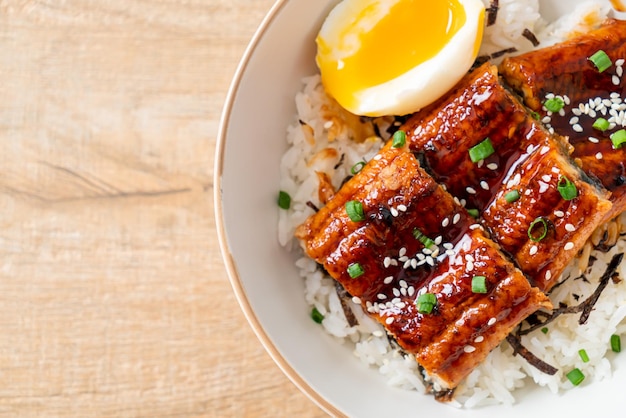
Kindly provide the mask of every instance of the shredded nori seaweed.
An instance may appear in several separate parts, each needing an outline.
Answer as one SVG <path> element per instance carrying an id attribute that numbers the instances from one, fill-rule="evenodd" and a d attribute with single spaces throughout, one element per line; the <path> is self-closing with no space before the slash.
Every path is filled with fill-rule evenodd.
<path id="1" fill-rule="evenodd" d="M 311 201 L 308 201 L 307 200 L 306 205 L 310 208 L 315 212 L 319 212 L 319 208 Z"/>
<path id="2" fill-rule="evenodd" d="M 531 42 L 534 47 L 536 47 L 540 45 L 540 42 L 532 31 L 527 28 L 523 31 L 522 35 Z"/>
<path id="3" fill-rule="evenodd" d="M 491 26 L 495 24 L 497 19 L 497 15 L 499 10 L 499 0 L 492 0 L 489 7 L 486 9 L 487 15 L 487 26 Z"/>
<path id="4" fill-rule="evenodd" d="M 558 370 L 538 358 L 521 344 L 521 337 L 531 332 L 544 327 L 562 314 L 572 314 L 581 313 L 579 320 L 579 325 L 584 325 L 587 321 L 592 311 L 600 296 L 608 284 L 609 280 L 616 282 L 620 281 L 619 274 L 617 270 L 621 263 L 624 257 L 624 253 L 617 253 L 611 260 L 606 270 L 602 276 L 596 289 L 589 297 L 579 304 L 574 306 L 568 306 L 562 303 L 550 313 L 539 311 L 528 317 L 524 322 L 527 326 L 525 329 L 521 324 L 515 332 L 508 335 L 506 339 L 513 348 L 515 354 L 519 354 L 533 366 L 545 373 L 552 375 Z M 587 280 L 584 275 L 574 279 Z"/>
<path id="5" fill-rule="evenodd" d="M 357 326 L 359 323 L 350 306 L 348 301 L 351 301 L 351 297 L 342 285 L 337 281 L 335 281 L 335 288 L 338 296 L 340 300 L 343 311 L 349 326 L 352 327 Z"/>

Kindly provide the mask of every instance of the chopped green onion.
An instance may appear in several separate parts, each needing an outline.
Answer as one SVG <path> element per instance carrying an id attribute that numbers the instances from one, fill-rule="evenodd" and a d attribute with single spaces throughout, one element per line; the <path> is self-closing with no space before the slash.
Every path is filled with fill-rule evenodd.
<path id="1" fill-rule="evenodd" d="M 362 266 L 358 263 L 353 263 L 348 266 L 347 271 L 351 278 L 357 278 L 364 274 L 365 272 Z"/>
<path id="2" fill-rule="evenodd" d="M 609 129 L 610 125 L 609 121 L 603 118 L 598 118 L 594 123 L 592 126 L 593 128 L 603 132 Z"/>
<path id="3" fill-rule="evenodd" d="M 474 218 L 478 218 L 479 216 L 479 210 L 477 209 L 468 209 L 467 211 L 471 217 L 472 216 Z"/>
<path id="4" fill-rule="evenodd" d="M 599 72 L 603 72 L 612 66 L 612 62 L 608 55 L 603 50 L 599 50 L 587 59 L 592 62 Z"/>
<path id="5" fill-rule="evenodd" d="M 543 327 L 542 329 L 541 327 L 541 331 L 543 334 L 547 334 L 549 330 L 547 327 Z"/>
<path id="6" fill-rule="evenodd" d="M 575 386 L 577 386 L 583 381 L 585 377 L 583 373 L 577 368 L 576 368 L 566 374 L 566 376 L 571 383 Z"/>
<path id="7" fill-rule="evenodd" d="M 354 200 L 352 201 L 348 201 L 345 205 L 346 212 L 350 219 L 354 222 L 359 222 L 365 220 L 364 212 L 362 203 L 358 201 Z"/>
<path id="8" fill-rule="evenodd" d="M 290 208 L 291 201 L 291 197 L 290 196 L 287 192 L 281 191 L 279 192 L 278 201 L 278 205 L 281 209 L 285 209 L 286 210 Z"/>
<path id="9" fill-rule="evenodd" d="M 473 293 L 478 293 L 483 294 L 487 293 L 486 277 L 484 276 L 474 276 L 472 279 L 472 285 L 471 283 Z"/>
<path id="10" fill-rule="evenodd" d="M 318 324 L 321 324 L 324 318 L 324 314 L 323 316 L 316 307 L 313 307 L 311 314 L 311 318 L 314 319 L 312 320 Z"/>
<path id="11" fill-rule="evenodd" d="M 489 137 L 484 140 L 470 149 L 469 153 L 471 161 L 475 163 L 485 159 L 495 153 L 493 145 Z"/>
<path id="12" fill-rule="evenodd" d="M 613 352 L 618 353 L 621 351 L 621 339 L 619 335 L 612 335 L 610 340 L 611 348 Z"/>
<path id="13" fill-rule="evenodd" d="M 415 228 L 413 230 L 413 236 L 418 240 L 425 246 L 423 247 L 429 248 L 434 245 L 435 245 L 435 242 L 431 239 L 422 233 L 419 229 Z"/>
<path id="14" fill-rule="evenodd" d="M 547 235 L 548 229 L 548 225 L 545 219 L 541 217 L 537 217 L 530 225 L 528 231 L 528 238 L 535 242 L 539 242 L 544 239 Z"/>
<path id="15" fill-rule="evenodd" d="M 533 119 L 538 120 L 542 119 L 541 118 L 541 115 L 537 112 L 534 111 L 530 113 Z"/>
<path id="16" fill-rule="evenodd" d="M 515 190 L 512 190 L 505 195 L 505 199 L 507 203 L 512 203 L 520 199 L 520 195 L 519 191 Z"/>
<path id="17" fill-rule="evenodd" d="M 588 355 L 584 349 L 582 349 L 578 351 L 578 353 L 582 361 L 585 363 L 589 362 L 589 358 Z"/>
<path id="18" fill-rule="evenodd" d="M 403 130 L 399 130 L 394 133 L 393 137 L 392 146 L 394 148 L 399 148 L 403 147 L 406 143 L 406 134 Z"/>
<path id="19" fill-rule="evenodd" d="M 351 171 L 352 175 L 355 175 L 359 173 L 363 168 L 366 164 L 366 162 L 362 161 L 359 162 L 352 166 Z"/>
<path id="20" fill-rule="evenodd" d="M 419 313 L 426 314 L 430 314 L 436 305 L 437 301 L 436 295 L 429 293 L 424 293 L 417 298 L 417 308 Z"/>
<path id="21" fill-rule="evenodd" d="M 558 97 L 553 97 L 553 98 L 546 100 L 543 105 L 549 111 L 554 113 L 558 112 L 562 109 L 563 109 L 565 105 L 564 100 Z"/>
<path id="22" fill-rule="evenodd" d="M 626 130 L 622 129 L 613 133 L 610 137 L 611 140 L 615 149 L 617 149 L 621 148 L 624 143 L 626 143 Z"/>
<path id="23" fill-rule="evenodd" d="M 575 184 L 570 180 L 567 177 L 561 176 L 558 183 L 557 188 L 563 199 L 568 201 L 573 199 L 578 196 L 578 191 Z"/>

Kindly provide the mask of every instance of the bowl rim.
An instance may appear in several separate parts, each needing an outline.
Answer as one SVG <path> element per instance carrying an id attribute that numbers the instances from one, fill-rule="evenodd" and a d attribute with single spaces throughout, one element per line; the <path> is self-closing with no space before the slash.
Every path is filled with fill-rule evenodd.
<path id="1" fill-rule="evenodd" d="M 217 236 L 221 254 L 231 286 L 235 294 L 236 299 L 248 323 L 266 351 L 274 362 L 293 384 L 319 407 L 332 416 L 344 417 L 347 416 L 338 409 L 316 391 L 309 384 L 283 357 L 264 329 L 261 323 L 252 308 L 237 269 L 237 265 L 231 253 L 225 228 L 222 195 L 222 177 L 224 166 L 224 158 L 228 133 L 228 125 L 243 76 L 254 52 L 272 23 L 277 17 L 289 0 L 276 0 L 262 20 L 248 44 L 236 69 L 226 96 L 225 102 L 219 122 L 217 135 L 213 177 L 214 189 L 214 208 Z"/>

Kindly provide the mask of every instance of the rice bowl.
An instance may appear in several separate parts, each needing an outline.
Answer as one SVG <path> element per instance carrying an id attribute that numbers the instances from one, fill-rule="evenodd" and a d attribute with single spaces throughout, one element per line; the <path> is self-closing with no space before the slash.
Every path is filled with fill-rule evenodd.
<path id="1" fill-rule="evenodd" d="M 300 79 L 315 72 L 312 46 L 305 47 L 306 55 L 300 51 L 301 45 L 308 45 L 330 5 L 307 5 L 292 1 L 277 4 L 245 60 L 228 103 L 222 127 L 216 179 L 221 193 L 216 194 L 217 217 L 223 221 L 220 228 L 223 248 L 234 288 L 253 327 L 277 362 L 303 390 L 334 415 L 368 416 L 371 411 L 407 413 L 417 401 L 421 409 L 451 414 L 453 410 L 417 393 L 389 388 L 377 372 L 363 367 L 353 356 L 351 349 L 326 336 L 308 317 L 309 311 L 304 299 L 305 284 L 299 281 L 294 258 L 275 244 L 268 246 L 276 235 L 276 225 L 270 221 L 278 216 L 274 200 L 279 183 L 278 160 L 285 151 L 284 128 L 293 122 L 293 98 L 301 88 Z M 508 414 L 531 413 L 537 405 L 536 398 L 551 400 L 559 404 L 565 399 L 576 415 L 593 409 L 578 395 L 588 392 L 605 396 L 607 411 L 617 411 L 623 406 L 619 397 L 611 395 L 612 381 L 620 379 L 619 358 L 615 358 L 617 368 L 615 377 L 551 398 L 533 389 L 515 396 L 521 400 Z M 244 211 L 251 199 L 259 209 L 255 217 L 263 216 L 268 222 L 248 221 Z M 287 54 L 289 59 L 281 60 L 282 69 L 273 65 L 270 50 L 278 47 Z M 302 13 L 317 16 L 317 21 L 303 33 L 298 17 Z M 276 96 L 277 89 L 283 99 L 261 105 L 255 98 Z M 358 400 L 363 397 L 380 399 L 380 404 L 360 406 Z M 480 417 L 501 410 L 499 406 L 480 410 Z M 244 137 L 263 137 L 252 143 L 242 142 Z M 237 149 L 253 149 L 259 147 L 258 152 L 240 153 Z M 373 144 L 371 149 L 359 150 L 361 156 L 376 150 Z M 307 269 L 305 261 L 299 261 L 301 268 Z M 302 347 L 316 347 L 305 353 Z M 264 277 L 262 286 L 255 277 Z M 297 335 L 297 344 L 288 336 Z M 263 159 L 256 159 L 253 155 L 264 155 Z M 515 372 L 510 372 L 508 377 L 515 378 Z M 325 378 L 332 371 L 333 379 Z M 534 413 L 546 412 L 537 408 Z M 245 126 L 256 126 L 255 131 Z M 353 394 L 350 388 L 359 388 Z M 471 417 L 473 412 L 463 412 Z M 249 167 L 255 167 L 253 175 Z"/>

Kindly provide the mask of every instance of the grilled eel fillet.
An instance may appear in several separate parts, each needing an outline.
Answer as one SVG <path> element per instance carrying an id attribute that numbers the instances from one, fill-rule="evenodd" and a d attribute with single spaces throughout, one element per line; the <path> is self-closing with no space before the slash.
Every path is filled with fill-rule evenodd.
<path id="1" fill-rule="evenodd" d="M 444 388 L 454 388 L 526 317 L 541 307 L 551 308 L 550 300 L 538 289 L 532 287 L 520 271 L 513 266 L 462 207 L 422 169 L 415 157 L 405 146 L 397 149 L 388 145 L 340 190 L 318 212 L 311 216 L 297 229 L 296 234 L 308 255 L 322 265 L 369 314 L 384 326 L 404 350 L 415 355 L 417 361 L 434 381 Z M 421 293 L 435 294 L 438 302 L 431 313 L 419 313 L 415 301 Z M 345 207 L 351 200 L 363 204 L 364 220 L 355 222 L 347 215 Z M 486 277 L 488 293 L 484 294 L 473 293 L 471 284 L 474 276 Z M 357 263 L 363 268 L 363 274 L 353 279 L 347 269 Z M 433 243 L 426 249 L 419 236 L 432 237 Z"/>
<path id="2" fill-rule="evenodd" d="M 411 117 L 401 128 L 406 132 L 411 151 L 416 153 L 426 171 L 470 209 L 478 209 L 484 226 L 505 252 L 511 255 L 519 267 L 537 287 L 546 292 L 555 284 L 564 268 L 580 249 L 611 207 L 606 190 L 593 183 L 569 158 L 569 144 L 558 136 L 549 134 L 499 82 L 496 67 L 485 64 L 465 77 L 451 92 L 434 104 Z M 484 160 L 475 163 L 470 160 L 469 150 L 486 139 L 490 139 L 495 152 Z M 576 185 L 578 194 L 573 200 L 565 200 L 558 190 L 558 184 L 566 184 L 566 179 Z M 506 198 L 507 194 L 513 191 L 519 192 L 519 200 L 509 203 Z"/>
<path id="3" fill-rule="evenodd" d="M 615 150 L 609 138 L 610 134 L 621 127 L 603 133 L 591 127 L 598 116 L 609 119 L 611 115 L 607 111 L 593 110 L 592 116 L 572 114 L 572 110 L 601 97 L 610 108 L 612 100 L 611 93 L 618 93 L 621 98 L 626 97 L 625 85 L 618 76 L 619 85 L 613 84 L 613 77 L 619 75 L 616 64 L 600 74 L 587 59 L 599 50 L 604 50 L 614 62 L 622 58 L 626 58 L 626 22 L 617 20 L 607 20 L 599 29 L 556 45 L 504 60 L 500 67 L 500 72 L 508 84 L 523 97 L 525 104 L 531 109 L 541 114 L 543 119 L 548 113 L 542 108 L 547 94 L 568 95 L 572 106 L 566 106 L 564 116 L 557 114 L 551 115 L 550 123 L 556 132 L 569 138 L 569 142 L 574 146 L 573 157 L 579 161 L 584 171 L 590 176 L 597 178 L 612 194 L 613 209 L 607 214 L 607 220 L 626 210 L 626 146 Z M 569 120 L 580 115 L 578 124 L 582 129 L 574 130 Z"/>

